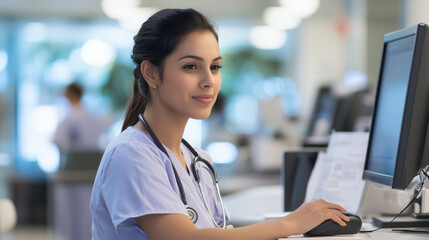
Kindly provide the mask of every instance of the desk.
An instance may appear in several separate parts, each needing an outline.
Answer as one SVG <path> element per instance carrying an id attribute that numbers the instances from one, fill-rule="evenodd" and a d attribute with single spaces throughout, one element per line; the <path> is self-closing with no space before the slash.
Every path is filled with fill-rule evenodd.
<path id="1" fill-rule="evenodd" d="M 359 240 L 365 240 L 369 239 L 374 240 L 421 240 L 425 239 L 425 240 L 429 239 L 429 234 L 415 233 L 396 232 L 389 229 L 381 229 L 377 231 L 372 233 L 361 233 L 349 236 L 350 235 L 343 235 L 324 237 L 312 237 L 292 236 L 288 238 L 281 238 L 277 240 L 288 240 L 292 239 L 309 240 L 352 240 L 356 239 Z"/>
<path id="2" fill-rule="evenodd" d="M 238 174 L 223 176 L 218 175 L 219 181 L 219 187 L 222 195 L 227 195 L 257 186 L 261 186 L 280 185 L 281 183 L 280 172 L 275 172 L 271 173 L 254 173 Z"/>
<path id="3" fill-rule="evenodd" d="M 226 208 L 230 217 L 230 223 L 236 227 L 252 224 L 264 221 L 264 214 L 269 213 L 278 213 L 283 212 L 283 189 L 281 185 L 272 185 L 270 186 L 258 186 L 230 194 L 222 198 L 224 205 Z"/>
<path id="4" fill-rule="evenodd" d="M 238 227 L 265 221 L 263 215 L 269 213 L 279 213 L 283 211 L 283 189 L 281 185 L 274 185 L 270 186 L 262 186 L 251 188 L 235 193 L 223 197 L 224 204 L 228 211 L 230 218 L 230 223 L 236 227 Z M 345 240 L 358 239 L 387 240 L 418 240 L 429 239 L 429 234 L 419 233 L 415 233 L 397 232 L 390 229 L 382 229 L 372 233 L 361 233 L 354 235 L 348 235 L 324 237 L 317 237 L 305 238 L 301 236 L 292 236 L 286 239 L 296 238 L 312 240 L 329 239 Z M 365 223 L 365 228 L 372 229 L 367 225 L 370 223 Z"/>

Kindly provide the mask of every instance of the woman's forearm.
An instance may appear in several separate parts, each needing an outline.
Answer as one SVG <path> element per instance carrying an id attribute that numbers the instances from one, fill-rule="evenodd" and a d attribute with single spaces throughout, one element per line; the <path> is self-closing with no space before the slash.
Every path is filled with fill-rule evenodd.
<path id="1" fill-rule="evenodd" d="M 340 225 L 345 226 L 345 221 L 351 220 L 341 213 L 347 211 L 340 206 L 335 204 L 329 203 L 323 200 L 317 200 L 315 201 L 302 204 L 299 208 L 281 219 L 263 222 L 243 227 L 228 229 L 212 228 L 198 229 L 186 215 L 178 214 L 155 214 L 134 218 L 140 226 L 152 240 L 163 240 L 167 239 L 182 240 L 241 240 L 264 240 L 275 239 L 305 233 L 323 222 L 324 220 L 331 219 Z"/>
<path id="2" fill-rule="evenodd" d="M 291 235 L 288 230 L 288 223 L 284 221 L 275 220 L 269 221 L 242 227 L 227 229 L 210 228 L 206 229 L 201 229 L 194 231 L 191 235 L 189 239 L 194 240 L 192 239 L 198 240 L 202 239 L 209 240 L 217 240 L 221 239 L 226 240 L 268 240 L 275 239 L 283 237 L 287 237 Z"/>

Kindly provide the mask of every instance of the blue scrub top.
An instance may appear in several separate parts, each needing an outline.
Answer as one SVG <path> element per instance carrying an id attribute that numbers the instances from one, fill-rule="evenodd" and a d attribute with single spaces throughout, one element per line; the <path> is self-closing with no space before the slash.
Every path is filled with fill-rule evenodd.
<path id="1" fill-rule="evenodd" d="M 188 216 L 178 188 L 171 163 L 168 157 L 156 147 L 151 138 L 143 132 L 133 127 L 129 127 L 110 143 L 105 152 L 100 164 L 94 184 L 91 199 L 90 208 L 92 215 L 92 236 L 93 240 L 104 239 L 150 239 L 139 226 L 133 218 L 150 214 L 182 214 Z M 172 152 L 166 148 L 182 182 L 188 203 L 188 206 L 197 211 L 198 218 L 195 224 L 197 228 L 211 228 L 215 226 L 205 205 L 200 192 L 191 172 L 189 175 Z M 216 221 L 221 227 L 223 223 L 223 218 L 221 206 L 217 199 L 217 192 L 211 171 L 200 162 L 198 166 L 205 196 Z M 189 170 L 194 156 L 182 143 L 181 148 Z M 211 159 L 205 151 L 197 149 L 201 156 L 211 163 Z M 227 225 L 229 220 L 227 215 Z"/>

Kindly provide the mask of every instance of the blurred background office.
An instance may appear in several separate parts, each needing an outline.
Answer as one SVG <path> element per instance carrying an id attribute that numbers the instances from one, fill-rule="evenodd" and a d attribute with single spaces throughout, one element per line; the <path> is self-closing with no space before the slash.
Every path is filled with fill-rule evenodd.
<path id="1" fill-rule="evenodd" d="M 154 12 L 163 8 L 195 8 L 213 20 L 219 33 L 223 60 L 221 97 L 208 120 L 190 121 L 184 136 L 194 145 L 205 149 L 212 155 L 224 195 L 258 185 L 280 184 L 280 170 L 284 150 L 305 146 L 323 147 L 332 129 L 339 131 L 366 131 L 369 127 L 373 96 L 378 74 L 383 34 L 422 22 L 429 23 L 429 17 L 424 15 L 429 7 L 429 2 L 422 0 L 219 0 L 215 1 L 177 0 L 71 0 L 0 0 L 0 198 L 11 199 L 16 208 L 17 224 L 13 230 L 2 235 L 2 239 L 26 239 L 30 233 L 32 239 L 78 239 L 72 232 L 81 230 L 75 222 L 83 222 L 81 212 L 71 210 L 76 206 L 87 212 L 87 208 L 76 203 L 88 200 L 95 169 L 101 157 L 95 153 L 83 161 L 83 156 L 74 157 L 81 163 L 73 164 L 73 157 L 65 156 L 52 141 L 59 123 L 65 118 L 71 107 L 62 94 L 65 87 L 78 79 L 85 91 L 81 100 L 82 106 L 106 126 L 96 143 L 101 151 L 119 132 L 133 76 L 131 58 L 132 38 L 143 21 Z M 71 226 L 66 230 L 60 226 L 68 215 Z M 74 205 L 63 204 L 76 195 L 82 196 L 81 200 L 73 199 Z M 69 212 L 58 216 L 58 208 Z M 62 165 L 67 158 L 70 165 Z"/>

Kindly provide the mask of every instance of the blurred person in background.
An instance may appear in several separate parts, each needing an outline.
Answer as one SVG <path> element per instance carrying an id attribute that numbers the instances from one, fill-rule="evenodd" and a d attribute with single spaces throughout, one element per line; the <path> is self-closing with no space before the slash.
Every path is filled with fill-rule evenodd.
<path id="1" fill-rule="evenodd" d="M 84 91 L 83 87 L 79 84 L 75 82 L 68 85 L 65 89 L 63 93 L 66 98 L 69 102 L 71 106 L 71 112 L 59 124 L 54 135 L 53 142 L 59 147 L 61 151 L 73 151 L 77 152 L 96 151 L 100 151 L 99 139 L 104 130 L 102 121 L 89 112 L 82 106 L 81 101 Z"/>

